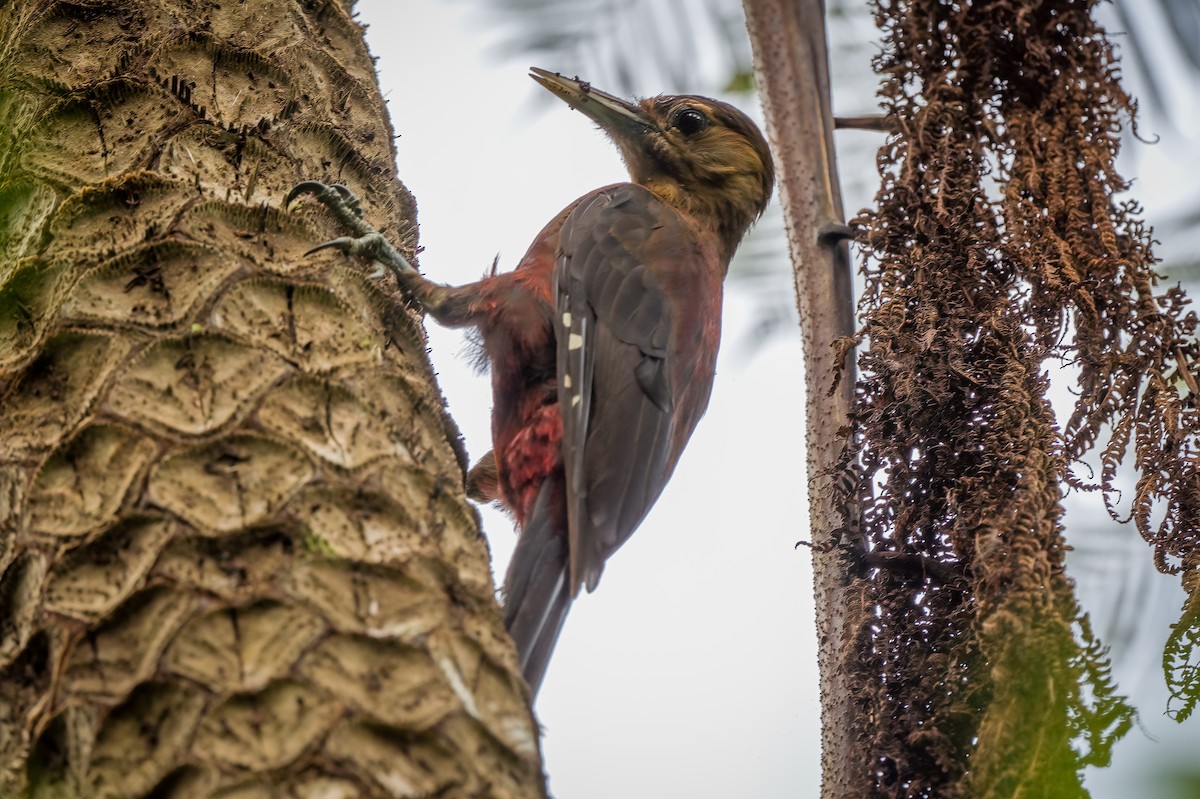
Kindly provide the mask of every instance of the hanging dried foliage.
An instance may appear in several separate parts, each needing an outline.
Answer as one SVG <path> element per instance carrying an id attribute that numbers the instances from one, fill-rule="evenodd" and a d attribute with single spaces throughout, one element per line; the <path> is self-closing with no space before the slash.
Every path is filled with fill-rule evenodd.
<path id="1" fill-rule="evenodd" d="M 999 797 L 1054 787 L 1054 796 L 1086 796 L 1077 774 L 1083 764 L 1106 761 L 1111 743 L 1129 727 L 1132 712 L 1113 692 L 1102 650 L 1082 617 L 1063 569 L 1061 485 L 1084 486 L 1072 467 L 1092 450 L 1100 454 L 1100 486 L 1115 516 L 1115 473 L 1130 447 L 1136 453 L 1137 483 L 1131 514 L 1139 532 L 1152 543 L 1159 569 L 1195 574 L 1200 567 L 1200 489 L 1194 457 L 1200 438 L 1192 371 L 1200 360 L 1195 318 L 1178 288 L 1157 292 L 1149 236 L 1134 204 L 1117 198 L 1127 185 L 1114 170 L 1121 120 L 1132 118 L 1132 103 L 1119 87 L 1112 53 L 1087 0 L 876 1 L 886 44 L 876 66 L 885 79 L 882 97 L 895 132 L 878 156 L 883 182 L 875 210 L 856 220 L 869 256 L 860 311 L 861 370 L 848 455 L 863 510 L 864 578 L 876 615 L 861 633 L 863 684 L 876 686 L 860 699 L 869 725 L 858 734 L 880 756 L 866 796 Z M 1047 400 L 1046 364 L 1058 358 L 1078 365 L 1081 381 L 1074 413 L 1060 430 Z M 1195 702 L 1195 673 L 1183 645 L 1176 691 Z"/>

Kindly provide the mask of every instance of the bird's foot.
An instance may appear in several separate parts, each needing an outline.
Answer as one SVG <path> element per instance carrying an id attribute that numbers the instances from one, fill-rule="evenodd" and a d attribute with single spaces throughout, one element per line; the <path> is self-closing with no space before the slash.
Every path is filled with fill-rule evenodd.
<path id="1" fill-rule="evenodd" d="M 363 215 L 360 201 L 349 188 L 341 184 L 327 184 L 317 181 L 303 181 L 295 186 L 285 198 L 285 209 L 303 194 L 310 194 L 329 209 L 348 227 L 357 228 L 362 222 Z"/>
<path id="2" fill-rule="evenodd" d="M 405 284 L 405 275 L 415 274 L 416 270 L 409 262 L 386 238 L 363 219 L 361 202 L 350 189 L 340 184 L 327 184 L 317 181 L 304 181 L 293 188 L 285 200 L 285 209 L 303 194 L 310 194 L 344 224 L 354 235 L 341 237 L 325 242 L 309 250 L 306 255 L 329 249 L 336 249 L 347 255 L 369 257 L 378 264 L 391 270 L 401 285 Z M 370 276 L 374 278 L 383 277 L 382 267 Z"/>

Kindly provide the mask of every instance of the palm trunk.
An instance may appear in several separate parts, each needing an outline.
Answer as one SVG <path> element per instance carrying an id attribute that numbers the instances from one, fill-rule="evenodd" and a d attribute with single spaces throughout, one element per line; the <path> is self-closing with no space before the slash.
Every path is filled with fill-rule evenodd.
<path id="1" fill-rule="evenodd" d="M 860 656 L 856 633 L 868 622 L 868 605 L 852 583 L 852 568 L 846 557 L 851 532 L 857 528 L 857 509 L 838 497 L 837 468 L 845 446 L 841 432 L 848 423 L 855 381 L 853 358 L 840 364 L 837 343 L 854 334 L 851 270 L 834 148 L 823 0 L 743 0 L 754 54 L 757 82 L 776 159 L 804 343 L 807 396 L 807 460 L 816 618 L 822 706 L 822 796 L 826 799 L 858 797 L 872 767 L 869 750 L 857 744 L 856 733 L 864 725 L 856 698 L 863 694 L 858 675 L 849 666 Z"/>
<path id="2" fill-rule="evenodd" d="M 287 213 L 281 199 L 302 178 L 344 183 L 357 193 L 371 222 L 411 248 L 416 207 L 392 171 L 391 133 L 360 28 L 336 2 L 162 3 L 149 0 L 88 4 L 25 1 L 0 5 L 0 592 L 0 796 L 115 797 L 215 795 L 528 797 L 544 795 L 535 723 L 493 595 L 485 544 L 463 490 L 461 447 L 433 381 L 420 324 L 362 265 L 334 255 L 302 256 L 314 243 L 343 233 L 315 206 Z"/>

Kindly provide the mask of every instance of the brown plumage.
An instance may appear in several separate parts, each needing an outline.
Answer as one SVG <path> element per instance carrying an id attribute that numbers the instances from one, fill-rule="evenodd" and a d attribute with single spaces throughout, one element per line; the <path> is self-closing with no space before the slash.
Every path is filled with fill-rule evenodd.
<path id="1" fill-rule="evenodd" d="M 719 344 L 722 285 L 731 256 L 748 227 L 762 212 L 772 190 L 773 168 L 765 139 L 747 115 L 719 101 L 695 96 L 660 96 L 632 104 L 590 88 L 588 84 L 534 69 L 534 79 L 598 123 L 620 149 L 632 181 L 595 190 L 565 209 L 541 232 L 515 271 L 477 284 L 488 314 L 480 327 L 493 370 L 495 467 L 502 500 L 520 522 L 521 536 L 505 581 L 506 623 L 517 644 L 526 678 L 536 693 L 570 603 L 582 586 L 595 589 L 606 560 L 636 529 L 665 486 L 709 400 Z"/>
<path id="2" fill-rule="evenodd" d="M 521 532 L 504 584 L 505 623 L 517 646 L 523 672 L 536 694 L 568 608 L 581 587 L 596 588 L 606 560 L 635 530 L 663 490 L 709 400 L 719 344 L 722 283 L 735 248 L 769 200 L 774 174 L 766 141 L 749 117 L 725 103 L 698 96 L 659 96 L 633 104 L 592 88 L 589 84 L 533 68 L 532 78 L 599 124 L 621 151 L 632 181 L 595 189 L 567 207 L 542 229 L 515 270 L 455 288 L 425 280 L 376 235 L 329 243 L 350 252 L 368 252 L 391 262 L 401 286 L 443 325 L 478 328 L 491 369 L 493 388 L 493 449 L 468 476 L 468 489 L 475 498 L 500 501 L 517 520 Z M 308 191 L 337 206 L 337 192 L 309 182 L 293 191 Z"/>

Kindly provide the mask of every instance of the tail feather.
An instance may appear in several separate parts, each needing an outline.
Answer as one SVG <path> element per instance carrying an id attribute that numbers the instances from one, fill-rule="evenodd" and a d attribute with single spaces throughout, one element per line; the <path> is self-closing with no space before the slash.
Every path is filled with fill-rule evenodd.
<path id="1" fill-rule="evenodd" d="M 549 506 L 553 492 L 552 480 L 547 480 L 541 489 L 527 523 L 521 532 L 505 580 L 505 625 L 516 644 L 523 674 L 535 697 L 572 602 L 572 594 L 568 578 L 568 543 L 565 531 L 560 529 Z"/>

